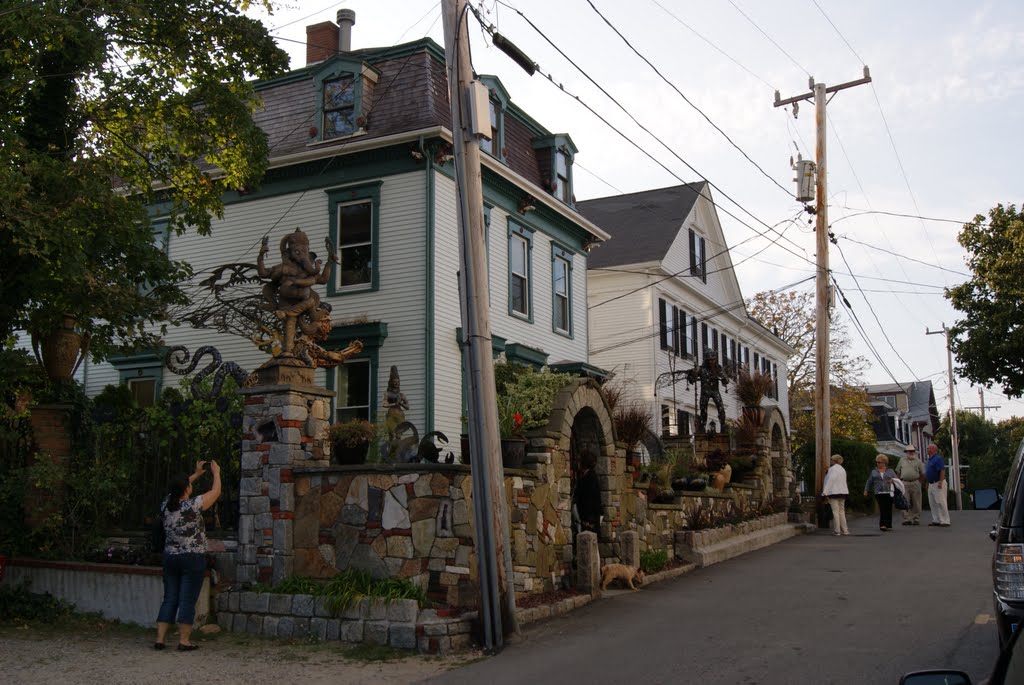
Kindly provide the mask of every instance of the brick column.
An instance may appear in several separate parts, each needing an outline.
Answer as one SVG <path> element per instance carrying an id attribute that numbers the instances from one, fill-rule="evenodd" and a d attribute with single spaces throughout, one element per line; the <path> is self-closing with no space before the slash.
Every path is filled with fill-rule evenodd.
<path id="1" fill-rule="evenodd" d="M 261 385 L 238 390 L 245 398 L 239 496 L 240 513 L 238 535 L 239 549 L 236 568 L 236 581 L 276 583 L 293 573 L 293 534 L 295 503 L 292 469 L 297 466 L 327 466 L 330 461 L 330 445 L 327 439 L 329 407 L 333 392 L 312 385 Z"/>
<path id="2" fill-rule="evenodd" d="M 30 419 L 35 445 L 39 451 L 33 454 L 31 464 L 36 460 L 46 460 L 58 464 L 67 464 L 72 452 L 71 429 L 71 405 L 36 405 L 29 407 Z M 37 528 L 52 514 L 61 510 L 63 499 L 63 483 L 54 483 L 45 490 L 29 486 L 24 503 L 25 519 L 30 528 Z"/>

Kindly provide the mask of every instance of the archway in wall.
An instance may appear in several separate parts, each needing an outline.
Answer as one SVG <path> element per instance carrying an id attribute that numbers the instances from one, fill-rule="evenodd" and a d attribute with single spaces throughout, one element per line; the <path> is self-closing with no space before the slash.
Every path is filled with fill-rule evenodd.
<path id="1" fill-rule="evenodd" d="M 769 455 L 771 466 L 771 477 L 772 493 L 775 498 L 787 497 L 789 493 L 789 484 L 792 479 L 788 445 L 785 432 L 785 417 L 777 407 L 773 407 L 766 418 L 766 424 L 770 441 L 769 446 Z"/>
<path id="2" fill-rule="evenodd" d="M 553 477 L 562 483 L 552 483 L 562 492 L 569 492 L 569 499 L 564 505 L 570 512 L 579 474 L 580 456 L 584 450 L 593 450 L 597 457 L 595 470 L 598 478 L 599 488 L 602 493 L 617 486 L 618 480 L 612 477 L 611 459 L 615 455 L 614 432 L 611 414 L 599 385 L 592 379 L 580 379 L 569 384 L 559 392 L 554 401 L 550 420 L 546 431 L 549 437 L 557 437 L 552 449 Z M 575 516 L 571 516 L 571 540 L 575 541 L 579 528 Z M 574 562 L 575 566 L 575 544 L 572 544 Z"/>

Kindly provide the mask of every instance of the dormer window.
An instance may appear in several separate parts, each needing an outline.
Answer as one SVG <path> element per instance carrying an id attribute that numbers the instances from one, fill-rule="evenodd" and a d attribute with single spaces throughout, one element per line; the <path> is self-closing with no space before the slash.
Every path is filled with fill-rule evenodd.
<path id="1" fill-rule="evenodd" d="M 567 134 L 557 134 L 536 138 L 533 142 L 533 148 L 537 151 L 538 163 L 542 177 L 542 183 L 547 191 L 556 198 L 567 205 L 573 205 L 572 170 L 573 159 L 577 149 Z"/>
<path id="2" fill-rule="evenodd" d="M 358 61 L 336 57 L 325 62 L 314 76 L 313 83 L 316 90 L 316 104 L 320 125 L 313 142 L 323 142 L 363 134 L 368 125 L 365 115 L 371 101 L 374 87 L 378 77 L 378 71 Z"/>
<path id="3" fill-rule="evenodd" d="M 324 108 L 323 113 L 323 140 L 354 134 L 356 130 L 355 101 L 355 80 L 352 74 L 345 74 L 338 78 L 329 80 L 324 82 L 323 89 Z"/>
<path id="4" fill-rule="evenodd" d="M 493 76 L 481 75 L 477 78 L 488 90 L 489 98 L 490 140 L 480 139 L 479 144 L 482 151 L 502 162 L 506 162 L 505 133 L 505 118 L 510 106 L 510 99 L 507 92 L 499 80 Z"/>

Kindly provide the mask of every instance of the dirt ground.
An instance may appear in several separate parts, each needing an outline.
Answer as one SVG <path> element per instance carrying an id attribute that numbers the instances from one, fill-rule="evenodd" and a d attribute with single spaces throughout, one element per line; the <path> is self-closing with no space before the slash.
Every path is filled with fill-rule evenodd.
<path id="1" fill-rule="evenodd" d="M 187 653 L 174 651 L 175 640 L 170 637 L 168 649 L 157 651 L 152 648 L 153 635 L 139 628 L 98 623 L 65 623 L 51 626 L 29 625 L 10 625 L 0 628 L 0 683 L 7 685 L 19 684 L 100 682 L 114 684 L 160 684 L 193 681 L 208 683 L 272 683 L 282 685 L 299 682 L 308 685 L 347 683 L 401 684 L 417 682 L 480 659 L 479 652 L 450 657 L 410 656 L 384 648 L 345 648 L 336 643 L 285 643 L 246 636 L 228 635 L 196 636 L 194 641 L 201 649 Z"/>

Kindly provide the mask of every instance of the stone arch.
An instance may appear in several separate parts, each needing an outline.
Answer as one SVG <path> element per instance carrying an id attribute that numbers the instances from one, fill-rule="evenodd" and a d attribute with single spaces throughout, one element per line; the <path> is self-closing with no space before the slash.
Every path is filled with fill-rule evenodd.
<path id="1" fill-rule="evenodd" d="M 771 468 L 771 494 L 774 499 L 788 500 L 790 487 L 793 477 L 792 469 L 789 456 L 789 445 L 784 414 L 775 406 L 767 409 L 764 426 L 768 436 L 768 451 Z"/>

